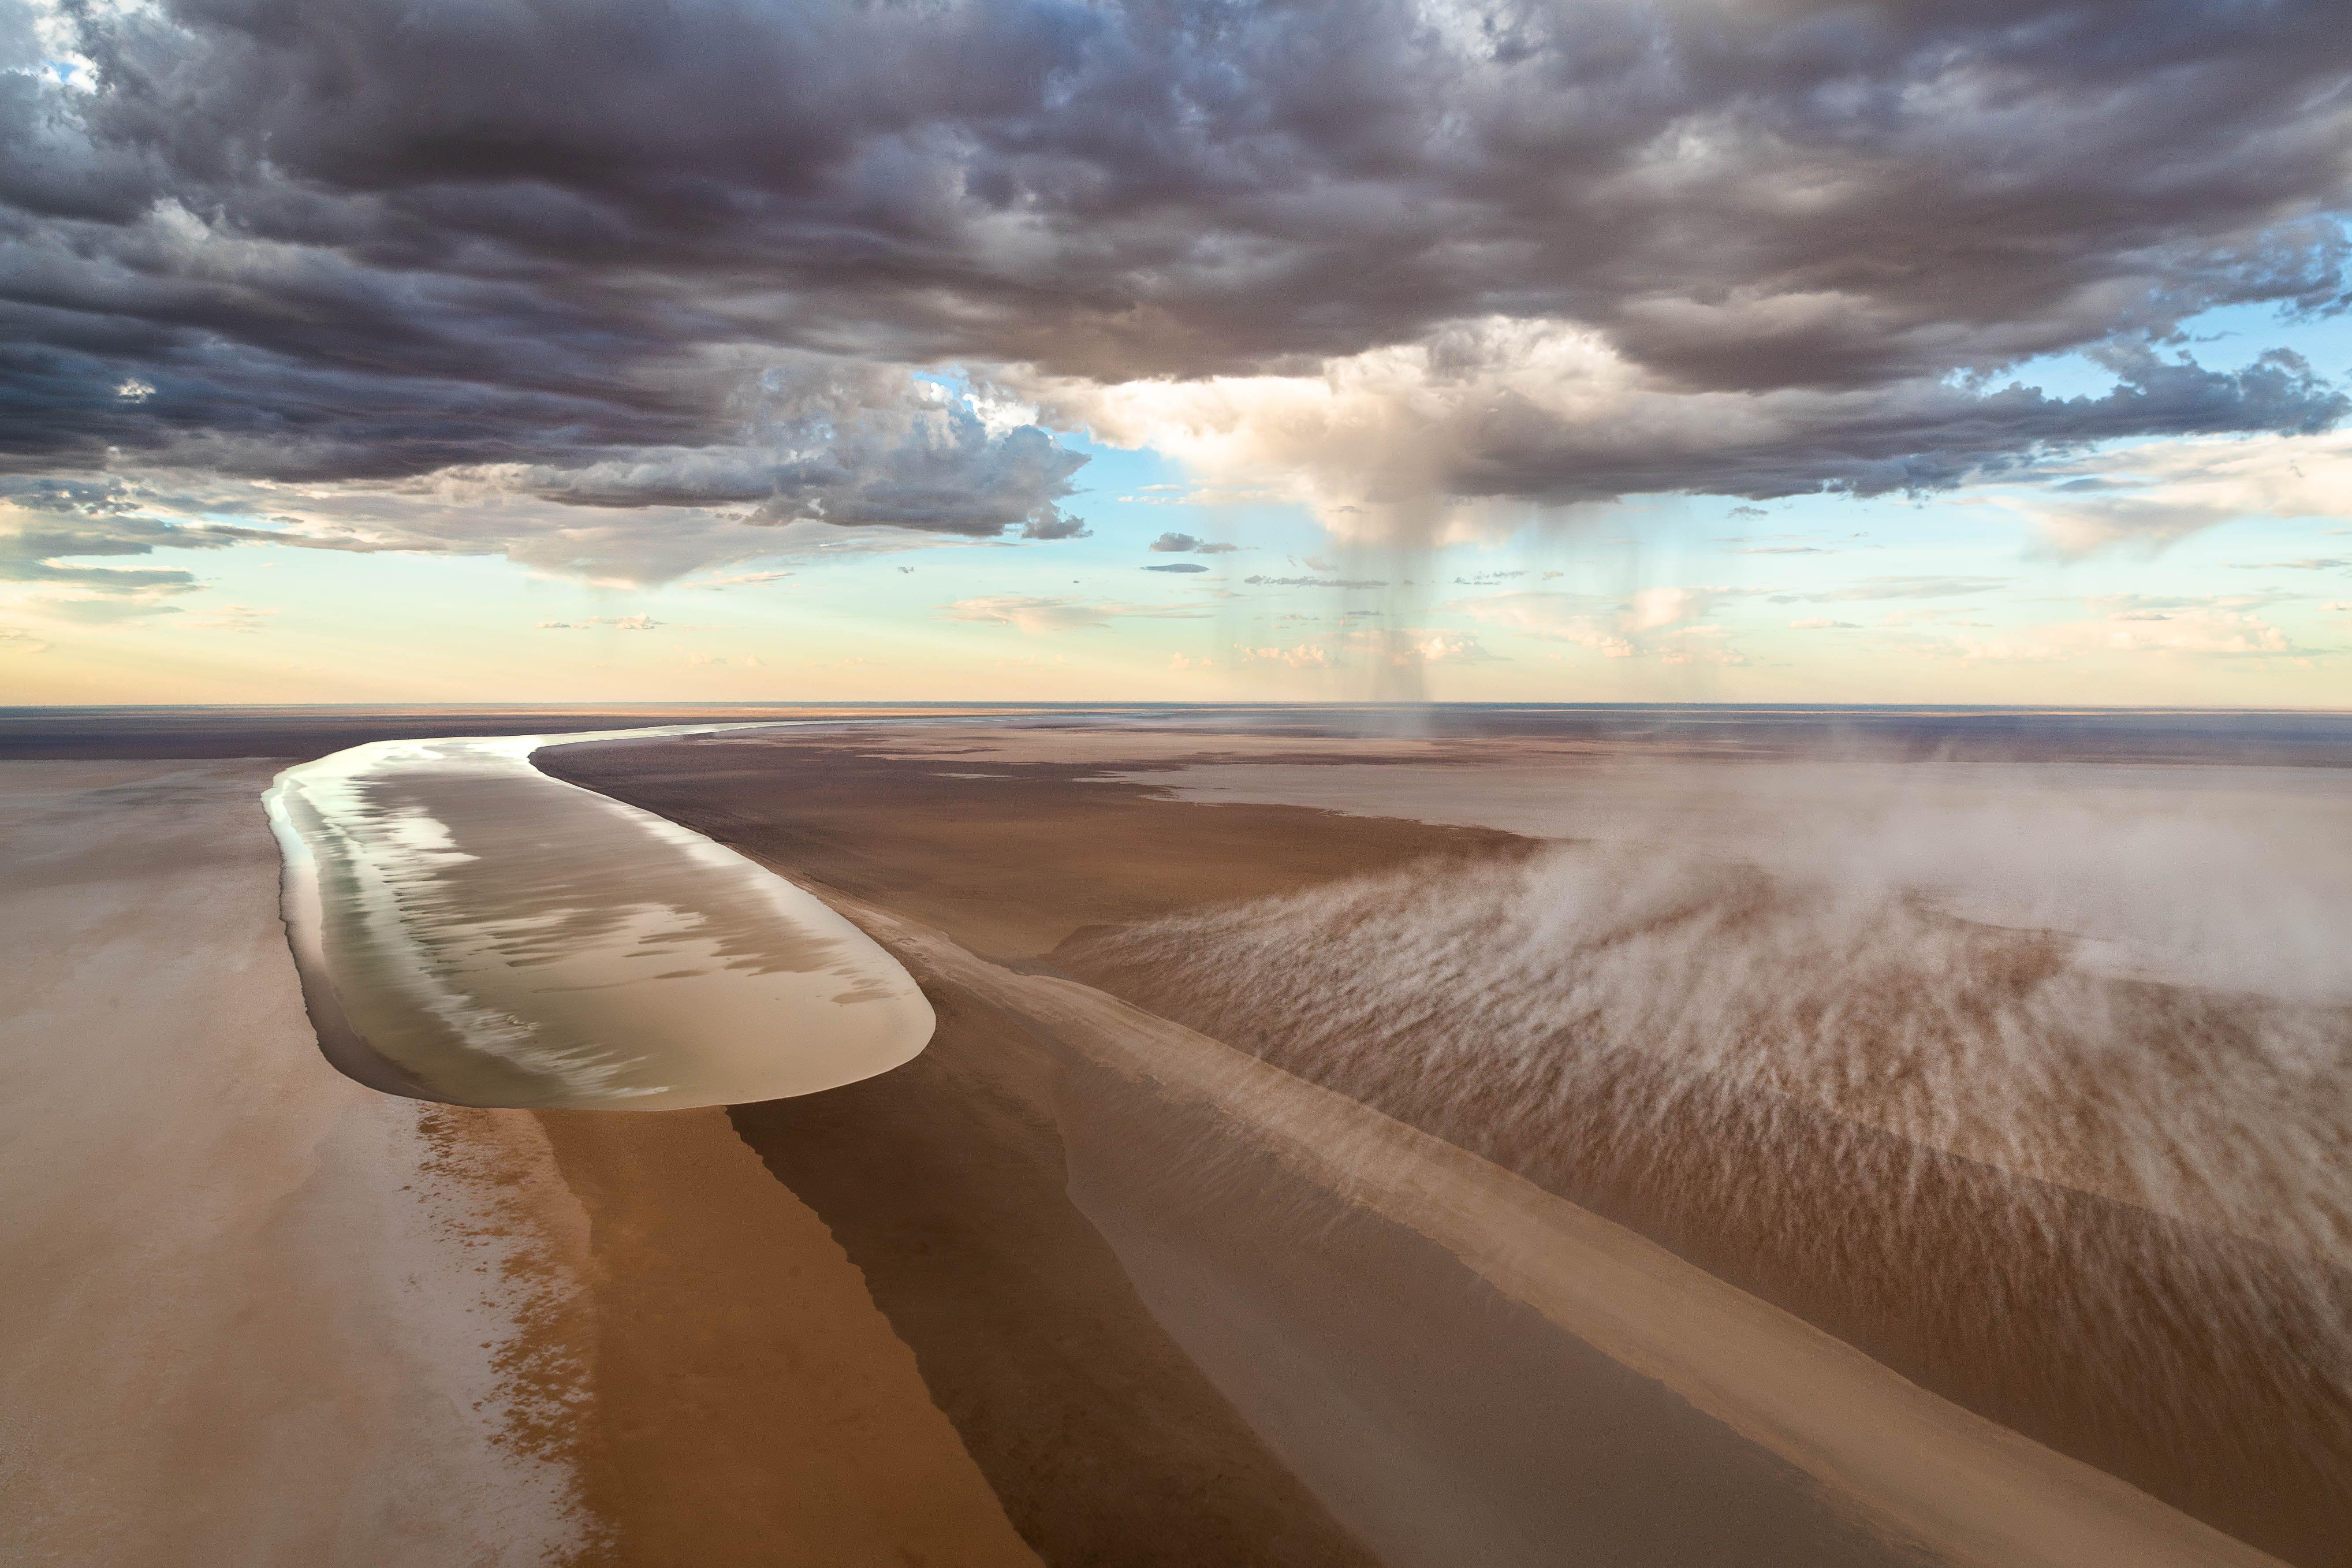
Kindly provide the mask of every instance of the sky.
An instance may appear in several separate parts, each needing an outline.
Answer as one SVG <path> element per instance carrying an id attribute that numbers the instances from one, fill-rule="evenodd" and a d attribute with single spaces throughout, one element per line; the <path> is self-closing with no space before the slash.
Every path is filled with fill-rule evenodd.
<path id="1" fill-rule="evenodd" d="M 0 702 L 1456 700 L 2352 706 L 2352 34 L 2333 0 L 1569 0 L 1554 5 L 525 0 L 0 0 Z"/>

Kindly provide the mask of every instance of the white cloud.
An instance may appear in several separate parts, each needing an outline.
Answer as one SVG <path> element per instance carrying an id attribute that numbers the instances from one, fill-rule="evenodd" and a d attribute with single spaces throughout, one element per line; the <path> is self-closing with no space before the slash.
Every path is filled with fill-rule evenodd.
<path id="1" fill-rule="evenodd" d="M 1633 658 L 1641 651 L 1631 639 L 1614 628 L 1615 613 L 1604 607 L 1612 603 L 1588 595 L 1549 591 L 1520 591 L 1461 601 L 1451 606 L 1480 619 L 1529 636 L 1577 644 L 1612 658 Z"/>
<path id="2" fill-rule="evenodd" d="M 1402 668 L 1432 665 L 1500 662 L 1502 658 L 1481 647 L 1476 633 L 1429 628 L 1360 628 L 1344 633 L 1340 645 L 1349 654 Z"/>
<path id="3" fill-rule="evenodd" d="M 1710 625 L 1685 627 L 1673 635 L 1675 639 L 1656 649 L 1659 661 L 1668 665 L 1713 664 L 1733 667 L 1744 666 L 1748 662 L 1744 655 L 1728 643 L 1729 628 Z"/>
<path id="4" fill-rule="evenodd" d="M 2034 522 L 2050 552 L 2075 558 L 2107 549 L 2130 548 L 2151 554 L 2200 530 L 2252 516 L 2284 520 L 2342 516 L 2352 510 L 2352 429 L 2319 435 L 2186 438 L 2141 446 L 2082 460 L 2059 472 L 2075 476 L 2048 490 L 2012 502 Z"/>
<path id="5" fill-rule="evenodd" d="M 1206 554 L 1234 553 L 1239 547 L 1230 543 L 1206 541 L 1189 533 L 1168 531 L 1161 534 L 1147 548 L 1153 552 L 1192 552 Z"/>
<path id="6" fill-rule="evenodd" d="M 1207 612 L 1186 606 L 1163 606 L 1087 601 L 1065 596 L 993 595 L 960 600 L 940 607 L 937 613 L 941 618 L 972 623 L 1007 625 L 1031 634 L 1102 627 L 1119 618 L 1199 618 Z"/>
<path id="7" fill-rule="evenodd" d="M 1328 668 L 1333 667 L 1334 661 L 1328 650 L 1319 644 L 1299 644 L 1286 648 L 1276 647 L 1241 647 L 1236 649 L 1237 660 L 1245 663 L 1276 663 L 1295 668 Z"/>
<path id="8" fill-rule="evenodd" d="M 1622 429 L 1643 374 L 1619 357 L 1597 331 L 1557 321 L 1496 321 L 1461 323 L 1428 340 L 1327 360 L 1318 374 L 1212 376 L 1194 380 L 1137 380 L 1116 384 L 1037 379 L 1029 389 L 1048 418 L 1061 427 L 1083 427 L 1106 444 L 1158 450 L 1183 463 L 1212 489 L 1258 488 L 1277 474 L 1279 498 L 1309 506 L 1325 526 L 1342 537 L 1450 542 L 1499 533 L 1476 503 L 1446 500 L 1450 479 L 1491 407 L 1512 397 L 1563 421 L 1580 419 L 1595 433 Z"/>
<path id="9" fill-rule="evenodd" d="M 2103 656 L 2199 658 L 2225 659 L 2294 657 L 2300 652 L 2280 626 L 2249 611 L 2194 605 L 2170 609 L 2124 606 L 2095 618 L 2044 624 L 1981 640 L 1967 636 L 1926 640 L 1927 651 L 1968 662 L 2052 662 Z"/>
<path id="10" fill-rule="evenodd" d="M 1708 613 L 1713 606 L 1733 592 L 1723 588 L 1691 588 L 1664 586 L 1637 590 L 1630 598 L 1626 624 L 1631 632 L 1649 631 L 1694 621 Z"/>
<path id="11" fill-rule="evenodd" d="M 1719 586 L 1662 586 L 1640 590 L 1624 600 L 1546 590 L 1524 590 L 1457 601 L 1449 607 L 1527 635 L 1587 647 L 1609 658 L 1656 658 L 1666 663 L 1745 663 L 1744 657 L 1727 644 L 1727 628 L 1696 624 L 1725 600 L 1741 595 L 1743 591 Z"/>
<path id="12" fill-rule="evenodd" d="M 2288 654 L 2294 651 L 2282 629 L 2252 614 L 2215 609 L 2179 611 L 2151 621 L 2127 614 L 2110 617 L 2101 631 L 2097 623 L 2052 628 L 2052 634 L 2062 640 L 2096 641 L 2107 648 L 2126 652 L 2164 652 L 2229 656 Z"/>
<path id="13" fill-rule="evenodd" d="M 2021 384 L 1993 390 L 1927 375 L 1870 385 L 1782 384 L 1700 389 L 1630 356 L 1601 328 L 1565 320 L 1489 316 L 1440 322 L 1421 338 L 1327 358 L 1312 372 L 1118 381 L 1029 376 L 1024 389 L 1055 427 L 1086 429 L 1107 445 L 1151 448 L 1178 459 L 1210 486 L 1263 485 L 1278 475 L 1281 496 L 1308 508 L 1339 537 L 1421 546 L 1502 538 L 1526 524 L 1531 505 L 1558 510 L 1665 492 L 1780 496 L 1838 489 L 1863 495 L 1942 489 L 2084 443 L 2174 427 L 2283 427 L 2284 407 L 2256 415 L 2257 387 L 2285 374 L 2278 366 L 2238 377 L 2140 351 L 2114 350 L 2122 384 L 2104 399 L 2054 400 Z M 1735 320 L 1746 307 L 1683 304 L 1691 320 L 1666 332 L 1779 331 L 1801 322 Z M 2294 425 L 2315 416 L 2315 382 L 2296 395 Z M 1839 315 L 1853 302 L 1814 294 L 1804 306 Z"/>

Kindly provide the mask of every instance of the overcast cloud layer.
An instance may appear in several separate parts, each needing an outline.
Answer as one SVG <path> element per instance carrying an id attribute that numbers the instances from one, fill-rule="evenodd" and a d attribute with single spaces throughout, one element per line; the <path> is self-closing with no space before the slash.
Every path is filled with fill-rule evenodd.
<path id="1" fill-rule="evenodd" d="M 2084 442 L 2146 435 L 2326 429 L 2347 406 L 2331 374 L 2284 351 L 2224 374 L 2168 338 L 2185 316 L 2232 301 L 2341 309 L 2352 145 L 2352 35 L 2338 0 L 1918 0 L 1506 5 L 970 3 L 776 5 L 743 0 L 191 0 L 63 6 L 0 0 L 0 464 L 23 475 L 183 469 L 248 479 L 484 487 L 561 508 L 726 509 L 708 525 L 829 523 L 1052 539 L 1081 526 L 1062 510 L 1082 460 L 1033 421 L 1173 450 L 1209 468 L 1280 467 L 1338 513 L 1357 499 L 1421 520 L 1455 497 L 1564 502 L 1674 489 L 1749 495 L 1932 489 Z M 2002 378 L 2023 357 L 2091 349 L 2119 378 L 2105 396 L 2055 399 Z M 20 570 L 67 571 L 38 541 L 17 548 Z"/>

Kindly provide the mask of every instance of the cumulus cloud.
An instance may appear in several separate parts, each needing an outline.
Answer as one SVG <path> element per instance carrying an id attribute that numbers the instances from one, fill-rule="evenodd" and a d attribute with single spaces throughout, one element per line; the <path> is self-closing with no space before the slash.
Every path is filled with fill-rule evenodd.
<path id="1" fill-rule="evenodd" d="M 2294 440 L 2275 435 L 2183 441 L 2137 447 L 2082 462 L 2044 493 L 2019 497 L 2011 502 L 2034 522 L 2050 552 L 2071 559 L 2117 547 L 2147 553 L 2219 523 L 2251 516 L 2287 520 L 2341 517 L 2352 494 L 2352 433 L 2334 432 Z"/>
<path id="2" fill-rule="evenodd" d="M 1613 659 L 1655 658 L 1669 664 L 1700 663 L 1743 664 L 1746 658 L 1727 642 L 1727 629 L 1703 622 L 1717 605 L 1740 595 L 1740 591 L 1724 587 L 1661 586 L 1642 590 L 1625 598 L 1542 590 L 1524 590 L 1463 600 L 1450 606 L 1476 618 L 1525 635 L 1577 645 Z"/>
<path id="3" fill-rule="evenodd" d="M 1207 554 L 1234 552 L 1238 547 L 1230 543 L 1207 542 L 1189 533 L 1168 531 L 1160 535 L 1148 548 L 1154 552 L 1194 552 Z"/>
<path id="4" fill-rule="evenodd" d="M 1071 492 L 1071 477 L 1088 460 L 1033 425 L 992 431 L 971 398 L 899 367 L 798 353 L 759 371 L 741 391 L 742 425 L 729 443 L 631 450 L 577 465 L 488 465 L 446 468 L 445 478 L 458 483 L 474 480 L 577 506 L 612 508 L 749 506 L 744 521 L 769 525 L 812 522 L 992 537 L 1016 527 L 1026 539 L 1055 540 L 1083 536 L 1087 529 L 1055 504 Z"/>
<path id="5" fill-rule="evenodd" d="M 63 528 L 106 545 L 103 554 L 257 544 L 354 554 L 396 552 L 500 555 L 535 572 L 614 586 L 642 587 L 713 570 L 700 586 L 743 585 L 782 578 L 798 564 L 922 550 L 994 544 L 991 539 L 912 527 L 797 521 L 747 527 L 740 513 L 682 506 L 575 505 L 487 482 L 478 471 L 455 471 L 385 486 L 353 486 L 329 481 L 268 482 L 131 468 L 82 486 L 88 497 L 76 502 L 54 480 L 0 478 L 0 542 L 24 533 L 54 536 Z M 183 591 L 197 585 L 194 573 L 160 566 Z"/>
<path id="6" fill-rule="evenodd" d="M 1235 648 L 1235 661 L 1244 664 L 1276 664 L 1297 669 L 1334 668 L 1335 662 L 1330 651 L 1321 644 L 1301 643 L 1286 647 L 1278 646 L 1257 647 L 1244 645 Z"/>
<path id="7" fill-rule="evenodd" d="M 2155 615 L 2119 611 L 2101 618 L 2037 626 L 2003 644 L 1976 644 L 1963 637 L 1958 646 L 1967 657 L 2043 659 L 2093 653 L 2129 655 L 2192 655 L 2226 658 L 2288 657 L 2299 652 L 2281 627 L 2251 612 L 2215 608 L 2196 608 Z M 1989 651 L 1997 646 L 2007 650 L 2000 656 Z"/>
<path id="8" fill-rule="evenodd" d="M 1402 668 L 1436 665 L 1499 662 L 1502 658 L 1482 646 L 1475 633 L 1428 628 L 1366 628 L 1347 633 L 1342 646 L 1374 661 Z"/>
<path id="9" fill-rule="evenodd" d="M 1353 627 L 1328 640 L 1283 645 L 1237 645 L 1233 651 L 1233 661 L 1241 665 L 1276 665 L 1292 669 L 1369 672 L 1381 689 L 1387 689 L 1401 679 L 1410 686 L 1417 683 L 1423 671 L 1433 666 L 1501 662 L 1503 658 L 1484 647 L 1475 632 L 1423 627 Z"/>
<path id="10" fill-rule="evenodd" d="M 2332 0 L 2090 0 L 2060 8 L 1899 3 L 1839 10 L 1706 0 L 1431 6 L 1410 0 L 1318 0 L 1285 6 L 980 0 L 930 8 L 735 0 L 421 6 L 396 0 L 158 0 L 155 5 L 0 7 L 0 468 L 49 474 L 128 464 L 285 482 L 460 481 L 574 509 L 738 509 L 738 518 L 1055 539 L 1082 527 L 1060 510 L 1077 458 L 1036 422 L 1161 446 L 1244 489 L 1277 473 L 1338 527 L 1430 534 L 1448 510 L 1682 489 L 1765 496 L 1935 489 L 2094 442 L 2198 432 L 2322 430 L 2344 413 L 2343 395 L 2290 353 L 2211 371 L 2168 345 L 2186 315 L 2246 300 L 2315 311 L 2343 301 L 2351 37 Z M 2060 399 L 2000 378 L 2024 358 L 2073 349 L 2104 357 L 2114 391 Z M 971 399 L 933 392 L 906 366 L 961 366 Z M 514 508 L 506 520 L 560 530 L 556 514 Z"/>
<path id="11" fill-rule="evenodd" d="M 2145 436 L 2248 429 L 2323 431 L 2347 410 L 2347 398 L 2289 350 L 2273 351 L 2246 369 L 2222 373 L 2140 342 L 2107 353 L 2118 384 L 2105 395 L 2057 398 L 2021 383 L 1980 387 L 1940 376 L 1847 385 L 1692 386 L 1633 360 L 1602 329 L 1573 322 L 1496 317 L 1449 324 L 1424 340 L 1324 362 L 1316 373 L 1128 382 L 1032 381 L 1026 391 L 1049 416 L 1114 444 L 1153 447 L 1178 456 L 1215 482 L 1277 472 L 1335 532 L 1376 540 L 1477 537 L 1481 507 L 1517 501 L 1567 507 L 1640 493 L 1700 491 L 1768 498 L 1830 489 L 1862 496 L 1940 489 L 2099 442 Z"/>
<path id="12" fill-rule="evenodd" d="M 2146 617 L 2120 615 L 2109 617 L 2107 630 L 2084 638 L 2119 651 L 2150 651 L 2230 655 L 2286 654 L 2294 651 L 2283 629 L 2252 613 L 2221 609 L 2193 609 L 2161 616 L 2152 624 Z"/>
<path id="13" fill-rule="evenodd" d="M 189 527 L 119 511 L 114 486 L 25 489 L 0 493 L 0 583 L 26 585 L 28 607 L 62 618 L 87 621 L 113 621 L 177 612 L 171 600 L 194 591 L 200 584 L 195 573 L 177 567 L 116 564 L 124 560 L 151 560 L 159 549 L 215 550 L 237 542 L 233 531 Z"/>
<path id="14" fill-rule="evenodd" d="M 1948 612 L 1927 610 L 1891 614 L 1881 624 L 1904 629 L 1882 635 L 1927 656 L 1965 664 L 2012 664 L 2081 663 L 2087 659 L 2189 658 L 2230 660 L 2283 659 L 2301 661 L 2309 656 L 2282 627 L 2257 612 L 2281 596 L 2231 595 L 2178 596 L 2126 595 L 2090 595 L 2082 602 L 2090 614 L 2081 618 L 2027 625 L 1981 637 L 1971 633 L 1990 630 L 1985 622 L 1956 620 Z"/>

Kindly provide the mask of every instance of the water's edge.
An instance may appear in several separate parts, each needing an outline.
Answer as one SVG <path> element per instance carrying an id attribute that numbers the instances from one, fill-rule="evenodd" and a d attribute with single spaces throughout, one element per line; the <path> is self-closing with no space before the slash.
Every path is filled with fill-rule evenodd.
<path id="1" fill-rule="evenodd" d="M 611 741 L 649 740 L 782 727 L 774 721 L 675 725 L 524 736 L 453 737 L 369 742 L 289 767 L 278 773 L 261 799 L 281 852 L 280 914 L 320 1054 L 341 1073 L 379 1092 L 421 1100 L 475 1105 L 590 1105 L 599 1108 L 677 1108 L 698 1090 L 616 1086 L 609 1094 L 574 1089 L 517 1094 L 470 1073 L 438 1072 L 415 1056 L 416 1040 L 400 1055 L 371 1039 L 362 1017 L 373 1006 L 377 1026 L 387 1010 L 450 1021 L 457 1008 L 530 1032 L 540 1026 L 501 1009 L 530 1013 L 509 991 L 479 993 L 432 954 L 438 932 L 429 911 L 419 914 L 398 886 L 383 882 L 384 867 L 349 829 L 339 790 L 398 772 L 416 752 L 467 747 L 504 759 L 492 776 L 517 763 L 538 786 L 596 802 L 703 868 L 760 888 L 776 906 L 774 931 L 804 932 L 819 942 L 845 934 L 858 950 L 871 947 L 855 929 L 784 879 L 702 834 L 548 773 L 531 760 L 545 747 Z M 861 973 L 896 998 L 887 1005 L 911 1016 L 868 1057 L 842 1060 L 836 1029 L 830 1066 L 772 1084 L 736 1072 L 724 1096 L 693 1102 L 717 1103 L 814 1090 L 893 1068 L 920 1050 L 930 1032 L 929 1009 L 910 974 L 877 947 L 847 955 L 848 973 Z M 806 1048 L 825 1053 L 827 1036 L 817 1016 L 787 1006 L 771 1010 L 793 1046 L 774 1059 L 781 1064 Z M 601 888 L 572 889 L 576 907 L 596 908 L 604 898 L 627 901 L 636 891 L 623 854 L 618 889 Z M 329 908 L 331 896 L 349 901 L 350 889 L 331 895 L 320 857 L 332 851 L 341 877 L 370 889 L 358 906 Z M 686 1057 L 652 1047 L 639 1061 L 697 1065 L 690 1040 Z M 386 940 L 356 947 L 348 921 L 356 908 L 371 936 Z M 370 984 L 369 947 L 378 987 L 354 1003 L 346 987 Z M 671 909 L 690 921 L 702 918 L 692 902 Z M 625 1021 L 614 1023 L 614 1043 L 632 1042 Z M 529 871 L 530 834 L 516 838 Z M 392 773 L 373 773 L 379 750 Z M 695 1016 L 694 996 L 685 996 L 686 1016 Z"/>

